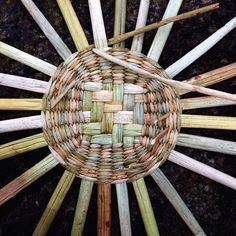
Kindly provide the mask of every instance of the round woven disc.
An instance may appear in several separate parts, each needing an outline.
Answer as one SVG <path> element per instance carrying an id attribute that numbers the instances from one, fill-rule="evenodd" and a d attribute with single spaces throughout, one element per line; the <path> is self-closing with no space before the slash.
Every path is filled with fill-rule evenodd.
<path id="1" fill-rule="evenodd" d="M 43 99 L 43 129 L 46 140 L 53 155 L 68 170 L 74 173 L 79 177 L 97 182 L 112 183 L 135 180 L 148 174 L 166 160 L 175 143 L 180 126 L 180 108 L 178 95 L 174 89 L 155 80 L 143 77 L 118 65 L 112 63 L 94 54 L 91 47 L 79 53 L 75 53 L 59 66 L 56 72 L 51 78 L 48 89 Z M 109 49 L 107 53 L 152 73 L 168 78 L 163 69 L 151 60 L 139 53 L 129 51 L 125 49 Z"/>

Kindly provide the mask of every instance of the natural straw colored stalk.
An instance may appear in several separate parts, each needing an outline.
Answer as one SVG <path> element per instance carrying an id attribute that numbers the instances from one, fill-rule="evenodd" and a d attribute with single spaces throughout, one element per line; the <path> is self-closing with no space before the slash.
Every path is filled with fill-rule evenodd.
<path id="1" fill-rule="evenodd" d="M 122 183 L 118 183 L 117 185 L 116 183 L 116 189 L 118 206 L 119 214 L 120 228 L 121 232 L 121 236 L 130 236 L 132 235 L 131 228 L 130 215 L 129 204 L 128 193 L 127 184 Z"/>
<path id="2" fill-rule="evenodd" d="M 35 115 L 37 116 L 32 116 L 20 118 L 6 120 L 0 121 L 0 133 L 16 131 L 32 129 L 42 128 L 42 120 L 41 115 Z"/>
<path id="3" fill-rule="evenodd" d="M 191 11 L 178 15 L 174 17 L 171 17 L 155 23 L 148 25 L 136 30 L 131 31 L 127 33 L 111 38 L 108 41 L 108 45 L 110 45 L 118 43 L 124 41 L 129 38 L 134 36 L 140 34 L 153 30 L 154 30 L 160 27 L 168 24 L 172 22 L 175 22 L 193 17 L 207 12 L 215 10 L 219 8 L 219 4 L 217 3 L 215 4 L 214 4 L 204 7 Z"/>
<path id="4" fill-rule="evenodd" d="M 72 53 L 62 40 L 55 30 L 42 13 L 34 3 L 32 0 L 21 0 L 21 1 L 33 18 L 41 29 L 48 39 L 52 44 L 58 53 L 64 60 L 69 57 Z"/>
<path id="5" fill-rule="evenodd" d="M 40 111 L 42 108 L 42 99 L 32 99 L 28 98 L 24 99 L 18 99 L 12 98 L 8 99 L 4 98 L 0 98 L 0 110 L 17 110 L 34 111 Z"/>
<path id="6" fill-rule="evenodd" d="M 179 135 L 178 133 L 177 145 L 180 146 L 187 147 L 204 150 L 220 153 L 222 153 L 232 155 L 236 155 L 236 142 L 206 137 L 181 133 Z"/>
<path id="7" fill-rule="evenodd" d="M 138 180 L 133 182 L 132 182 L 136 196 L 140 210 L 144 224 L 146 231 L 147 235 L 150 236 L 154 236 L 152 235 L 159 236 L 159 233 L 153 210 L 150 200 L 149 196 L 144 179 L 142 178 Z"/>
<path id="8" fill-rule="evenodd" d="M 83 234 L 84 225 L 86 220 L 87 213 L 91 197 L 93 186 L 93 182 L 85 180 L 82 179 L 81 181 L 78 199 L 75 213 L 73 223 L 71 234 L 71 236 L 82 236 Z"/>
<path id="9" fill-rule="evenodd" d="M 211 89 L 198 86 L 178 81 L 167 79 L 158 75 L 155 75 L 149 72 L 139 68 L 123 60 L 121 60 L 110 55 L 103 51 L 97 49 L 93 49 L 94 53 L 95 53 L 104 58 L 112 62 L 122 66 L 143 76 L 149 78 L 157 80 L 161 82 L 179 89 L 183 89 L 196 92 L 202 93 L 208 95 L 210 95 L 226 99 L 236 101 L 236 95 Z"/>
<path id="10" fill-rule="evenodd" d="M 181 99 L 181 103 L 180 103 L 183 110 L 197 109 L 202 108 L 219 107 L 221 106 L 236 105 L 236 102 L 223 99 L 211 96 L 204 96 L 202 97 L 197 97 L 191 98 Z"/>
<path id="11" fill-rule="evenodd" d="M 15 60 L 27 65 L 28 66 L 37 70 L 50 76 L 52 76 L 56 70 L 57 67 L 51 64 L 33 56 L 20 50 L 9 45 L 5 43 L 1 42 L 0 43 L 0 53 Z"/>
<path id="12" fill-rule="evenodd" d="M 86 37 L 78 18 L 74 10 L 70 0 L 57 0 L 57 2 L 63 16 L 69 30 L 73 40 L 78 51 L 80 51 L 84 49 L 89 45 Z"/>
<path id="13" fill-rule="evenodd" d="M 173 25 L 173 23 L 169 23 L 169 24 L 159 28 L 157 31 L 157 32 L 150 48 L 147 56 L 156 61 L 158 61 L 160 57 L 167 40 Z M 167 18 L 176 16 L 178 12 L 183 1 L 184 0 L 169 0 L 169 2 L 167 6 L 164 14 L 162 19 L 166 19 Z"/>
<path id="14" fill-rule="evenodd" d="M 114 37 L 118 35 L 123 34 L 125 32 L 126 14 L 126 8 L 127 0 L 116 0 L 115 3 L 115 9 L 114 26 Z M 118 43 L 113 45 L 114 48 L 125 47 L 125 42 L 122 42 Z"/>
<path id="15" fill-rule="evenodd" d="M 196 115 L 182 114 L 181 117 L 181 127 L 184 128 L 194 128 L 211 129 L 215 129 L 232 130 L 236 130 L 236 117 L 216 116 Z"/>
<path id="16" fill-rule="evenodd" d="M 41 148 L 42 147 L 47 146 L 47 144 L 42 133 L 34 135 L 24 138 L 14 141 L 10 142 L 0 145 L 0 160 L 2 160 L 10 157 L 37 149 Z"/>
<path id="17" fill-rule="evenodd" d="M 172 150 L 170 155 L 168 159 L 170 161 L 181 166 L 206 177 L 226 186 L 227 186 L 235 190 L 236 190 L 236 178 L 233 177 L 204 164 L 189 157 L 181 153 Z"/>
<path id="18" fill-rule="evenodd" d="M 225 36 L 236 27 L 236 17 L 235 17 L 213 34 L 197 46 L 188 53 L 173 64 L 166 69 L 166 73 L 172 78 L 178 74 L 201 56 L 210 49 Z"/>
<path id="19" fill-rule="evenodd" d="M 110 207 L 111 201 L 111 184 L 98 184 L 98 210 L 97 229 L 97 235 L 100 236 L 108 236 L 110 235 L 111 223 L 111 211 Z"/>
<path id="20" fill-rule="evenodd" d="M 182 199 L 175 189 L 166 177 L 162 171 L 158 168 L 150 175 L 152 176 L 154 180 L 165 195 L 180 216 L 187 225 L 194 235 L 202 236 L 206 234 L 204 232 L 203 230 Z"/>
<path id="21" fill-rule="evenodd" d="M 60 180 L 54 192 L 49 201 L 47 206 L 42 216 L 39 221 L 35 230 L 33 233 L 34 236 L 42 236 L 47 234 L 47 232 L 51 225 L 58 212 L 63 201 L 75 177 L 75 175 L 71 173 L 66 170 Z"/>
<path id="22" fill-rule="evenodd" d="M 100 0 L 88 0 L 89 6 L 90 16 L 92 25 L 93 35 L 96 49 L 97 48 L 106 48 L 107 46 L 107 39 L 105 29 L 102 12 Z"/>
<path id="23" fill-rule="evenodd" d="M 136 25 L 135 29 L 137 29 L 145 26 L 146 24 L 148 13 L 150 2 L 150 0 L 141 0 L 140 3 L 139 7 L 138 16 L 136 23 Z M 131 47 L 131 51 L 135 51 L 140 52 L 142 51 L 143 42 L 144 38 L 144 33 L 142 33 L 142 34 L 134 36 Z"/>
<path id="24" fill-rule="evenodd" d="M 20 192 L 39 178 L 45 174 L 58 164 L 58 162 L 51 156 L 53 155 L 49 155 L 41 161 L 39 162 L 31 168 L 15 179 L 1 189 L 0 190 L 0 205 L 4 204 L 7 201 L 13 197 Z"/>
<path id="25" fill-rule="evenodd" d="M 231 64 L 230 64 L 216 69 L 193 77 L 187 80 L 181 82 L 186 82 L 192 84 L 202 86 L 204 87 L 218 83 L 233 77 L 236 76 L 236 62 Z M 179 92 L 181 96 L 182 95 L 188 93 L 189 91 L 180 90 Z"/>
<path id="26" fill-rule="evenodd" d="M 30 91 L 40 93 L 45 93 L 46 89 L 48 83 L 47 82 L 29 78 L 12 75 L 0 73 L 0 85 L 15 88 Z"/>

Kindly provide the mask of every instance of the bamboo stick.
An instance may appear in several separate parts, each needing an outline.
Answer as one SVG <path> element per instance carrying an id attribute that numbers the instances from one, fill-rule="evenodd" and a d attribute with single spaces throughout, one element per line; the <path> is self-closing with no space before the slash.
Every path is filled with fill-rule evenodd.
<path id="1" fill-rule="evenodd" d="M 10 142 L 0 145 L 0 160 L 2 160 L 10 157 L 37 149 L 41 148 L 42 147 L 47 146 L 47 144 L 42 133 L 39 134 L 33 135 L 25 138 L 19 139 L 15 141 Z"/>
<path id="2" fill-rule="evenodd" d="M 46 235 L 49 228 L 57 214 L 64 199 L 75 177 L 75 175 L 67 171 L 65 171 L 60 180 L 52 196 L 51 197 L 45 210 L 43 213 L 42 217 L 41 217 L 33 234 L 35 236 L 37 235 L 40 236 Z"/>
<path id="3" fill-rule="evenodd" d="M 111 199 L 111 185 L 109 184 L 98 184 L 98 210 L 97 229 L 97 235 L 100 236 L 108 236 L 110 235 L 111 223 L 111 211 L 110 207 Z"/>
<path id="4" fill-rule="evenodd" d="M 113 37 L 108 40 L 108 45 L 110 45 L 118 43 L 124 41 L 129 38 L 134 36 L 140 34 L 153 30 L 154 30 L 160 27 L 168 24 L 172 22 L 175 22 L 193 17 L 211 11 L 215 10 L 219 8 L 219 4 L 217 3 L 215 4 L 214 4 L 204 7 L 191 11 L 178 15 L 174 17 L 171 17 L 155 23 L 145 26 L 139 29 L 134 30 L 124 34 Z"/>
<path id="5" fill-rule="evenodd" d="M 149 196 L 144 179 L 142 178 L 138 180 L 133 182 L 132 182 L 136 196 L 141 213 L 145 228 L 148 236 L 152 236 L 154 235 L 159 236 L 159 233 L 153 210 L 150 200 Z"/>
<path id="6" fill-rule="evenodd" d="M 56 70 L 57 68 L 57 67 L 49 63 L 31 55 L 22 51 L 7 44 L 2 42 L 0 42 L 0 53 L 15 60 L 27 65 L 28 66 L 37 70 L 50 76 L 52 76 Z"/>
<path id="7" fill-rule="evenodd" d="M 0 121 L 0 133 L 16 131 L 32 129 L 42 128 L 42 122 L 41 115 L 35 115 L 37 116 L 32 116 L 20 118 L 6 120 Z"/>
<path id="8" fill-rule="evenodd" d="M 216 116 L 196 115 L 181 114 L 181 127 L 184 128 L 195 128 L 214 129 L 232 130 L 236 130 L 236 117 Z"/>
<path id="9" fill-rule="evenodd" d="M 91 197 L 93 186 L 93 182 L 85 180 L 81 180 L 80 189 L 77 204 L 74 218 L 73 223 L 71 234 L 71 236 L 82 236 L 83 234 L 84 225 L 86 220 L 87 213 Z"/>
<path id="10" fill-rule="evenodd" d="M 121 236 L 130 236 L 132 235 L 131 228 L 130 215 L 129 204 L 128 193 L 127 184 L 125 183 L 119 183 L 114 186 L 116 186 L 117 202 L 118 202 L 119 218 L 120 224 Z"/>
<path id="11" fill-rule="evenodd" d="M 126 14 L 126 10 L 127 0 L 116 0 L 115 3 L 115 9 L 114 26 L 114 36 L 116 36 L 124 33 L 125 32 Z M 125 42 L 121 42 L 117 44 L 114 44 L 113 46 L 114 48 L 125 47 Z"/>
<path id="12" fill-rule="evenodd" d="M 200 57 L 206 52 L 210 49 L 226 35 L 236 27 L 236 17 L 235 17 L 213 34 L 197 46 L 180 59 L 170 66 L 165 70 L 168 75 L 172 78 L 174 77 L 191 64 Z"/>
<path id="13" fill-rule="evenodd" d="M 183 110 L 187 110 L 203 108 L 218 107 L 223 106 L 236 105 L 236 102 L 223 99 L 212 96 L 204 96 L 202 97 L 197 97 L 191 98 L 181 99 L 181 103 L 180 103 Z"/>
<path id="14" fill-rule="evenodd" d="M 45 174 L 58 164 L 58 162 L 51 156 L 53 155 L 48 155 L 48 156 L 39 162 L 31 168 L 9 183 L 1 189 L 0 190 L 0 205 L 4 204 L 6 202 L 20 192 L 39 178 Z"/>
<path id="15" fill-rule="evenodd" d="M 88 0 L 89 6 L 90 16 L 92 25 L 93 35 L 96 49 L 97 48 L 106 48 L 107 46 L 107 39 L 105 29 L 102 12 L 100 0 Z"/>
<path id="16" fill-rule="evenodd" d="M 28 98 L 24 99 L 20 99 L 10 98 L 11 99 L 4 98 L 0 98 L 0 110 L 16 110 L 33 111 L 40 111 L 42 108 L 42 99 L 32 99 Z"/>
<path id="17" fill-rule="evenodd" d="M 190 84 L 178 81 L 167 79 L 158 75 L 153 74 L 145 70 L 138 68 L 138 67 L 117 58 L 108 54 L 105 52 L 97 49 L 93 49 L 94 53 L 95 53 L 104 58 L 112 62 L 122 66 L 143 76 L 149 78 L 157 80 L 160 82 L 164 83 L 173 87 L 181 89 L 185 89 L 187 90 L 201 93 L 218 97 L 230 100 L 236 101 L 236 95 L 231 94 L 224 92 L 219 91 Z"/>
<path id="18" fill-rule="evenodd" d="M 236 190 L 236 178 L 233 177 L 204 164 L 189 157 L 181 153 L 172 150 L 168 160 L 174 163 L 190 170 L 208 178 L 235 190 Z"/>
<path id="19" fill-rule="evenodd" d="M 86 37 L 78 18 L 74 10 L 70 0 L 57 0 L 57 2 L 63 16 L 68 28 L 76 47 L 78 51 L 80 51 L 84 49 L 89 45 Z"/>
<path id="20" fill-rule="evenodd" d="M 179 135 L 178 133 L 177 145 L 180 146 L 187 147 L 204 150 L 221 153 L 232 155 L 236 155 L 236 142 L 206 137 L 181 133 Z"/>
<path id="21" fill-rule="evenodd" d="M 146 24 L 149 9 L 150 1 L 151 0 L 141 0 L 140 3 L 139 8 L 138 15 L 136 23 L 136 25 L 135 29 L 137 29 L 145 26 Z M 136 51 L 141 52 L 142 50 L 143 43 L 144 37 L 144 33 L 134 36 L 131 47 L 131 51 Z"/>
<path id="22" fill-rule="evenodd" d="M 160 57 L 165 45 L 171 30 L 173 25 L 173 22 L 161 27 L 158 29 L 154 39 L 150 48 L 147 56 L 156 61 L 158 61 Z M 169 1 L 162 19 L 163 20 L 167 18 L 176 16 L 178 12 L 183 1 L 184 0 L 169 0 Z"/>
<path id="23" fill-rule="evenodd" d="M 52 26 L 48 21 L 46 18 L 32 0 L 20 0 L 31 15 L 38 25 L 48 39 L 52 44 L 58 53 L 64 60 L 70 56 L 72 54 L 68 47 L 65 44 Z"/>
<path id="24" fill-rule="evenodd" d="M 1 73 L 0 74 L 0 85 L 15 88 L 30 91 L 40 93 L 45 93 L 46 89 L 48 83 L 47 82 L 29 78 L 12 75 Z"/>
<path id="25" fill-rule="evenodd" d="M 195 236 L 196 235 L 201 236 L 205 235 L 204 231 L 203 230 L 195 218 L 182 199 L 178 193 L 166 177 L 162 171 L 158 168 L 157 168 L 151 175 L 161 190 L 165 195 L 180 216 Z"/>
<path id="26" fill-rule="evenodd" d="M 236 76 L 236 62 L 216 69 L 193 77 L 187 80 L 183 81 L 188 83 L 205 87 L 218 83 L 233 77 Z M 182 95 L 188 93 L 188 91 L 182 90 L 179 91 L 180 95 Z"/>

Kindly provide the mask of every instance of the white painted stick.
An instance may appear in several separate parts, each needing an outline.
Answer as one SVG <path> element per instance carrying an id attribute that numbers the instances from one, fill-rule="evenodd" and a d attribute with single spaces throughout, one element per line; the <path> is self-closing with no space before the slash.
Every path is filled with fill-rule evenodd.
<path id="1" fill-rule="evenodd" d="M 55 30 L 42 13 L 34 3 L 32 0 L 20 0 L 31 15 L 41 29 L 48 39 L 52 44 L 58 53 L 64 60 L 69 57 L 72 53 L 62 40 Z"/>
<path id="2" fill-rule="evenodd" d="M 32 116 L 20 118 L 6 120 L 0 121 L 0 133 L 16 131 L 32 129 L 42 128 L 42 120 L 41 115 L 35 115 L 37 116 Z"/>
<path id="3" fill-rule="evenodd" d="M 161 27 L 158 29 L 156 34 L 149 51 L 147 56 L 156 61 L 158 61 L 160 57 L 167 40 L 171 30 L 174 23 L 170 23 L 166 25 Z M 162 19 L 165 19 L 171 17 L 176 16 L 178 12 L 183 1 L 184 0 L 169 0 L 169 2 L 167 6 L 164 14 Z"/>
<path id="4" fill-rule="evenodd" d="M 121 236 L 130 236 L 132 235 L 131 228 L 130 215 L 129 204 L 128 193 L 127 184 L 125 183 L 119 183 L 115 185 L 116 187 L 117 200 L 118 204 L 119 216 L 120 224 Z"/>
<path id="5" fill-rule="evenodd" d="M 0 42 L 0 53 L 4 55 L 22 63 L 37 70 L 50 76 L 52 76 L 56 70 L 57 68 L 57 67 L 49 63 L 31 55 L 22 51 L 7 44 L 2 42 Z"/>
<path id="6" fill-rule="evenodd" d="M 193 233 L 195 235 L 201 236 L 205 235 L 204 231 L 203 230 L 195 218 L 182 199 L 178 193 L 166 177 L 162 171 L 158 168 L 151 174 L 151 175 L 161 190 L 162 191 L 173 206 L 177 212 Z"/>
<path id="7" fill-rule="evenodd" d="M 179 135 L 178 133 L 177 145 L 180 146 L 187 147 L 204 150 L 210 151 L 227 154 L 234 155 L 236 155 L 236 142 L 218 139 L 193 135 L 181 133 Z"/>
<path id="8" fill-rule="evenodd" d="M 236 27 L 236 17 L 235 17 L 213 34 L 197 46 L 188 53 L 173 64 L 166 69 L 167 74 L 172 78 L 178 74 L 201 56 L 211 48 L 218 42 L 226 35 Z"/>
<path id="9" fill-rule="evenodd" d="M 204 176 L 217 182 L 224 185 L 236 190 L 236 178 L 233 177 L 204 164 L 189 157 L 183 154 L 176 151 L 171 151 L 171 153 L 168 159 L 170 161 L 181 166 L 199 174 Z"/>
<path id="10" fill-rule="evenodd" d="M 105 29 L 102 12 L 100 0 L 88 0 L 89 6 L 90 16 L 92 25 L 93 35 L 96 49 L 97 48 L 106 48 L 107 46 L 107 39 Z"/>
<path id="11" fill-rule="evenodd" d="M 145 26 L 146 24 L 149 9 L 150 1 L 151 0 L 141 0 L 139 7 L 138 18 L 137 17 L 136 25 L 135 29 L 137 29 Z M 141 52 L 142 50 L 143 43 L 144 37 L 144 33 L 141 34 L 136 36 L 134 36 L 131 48 L 131 51 L 136 51 Z"/>
<path id="12" fill-rule="evenodd" d="M 46 89 L 48 83 L 47 82 L 29 78 L 12 75 L 1 73 L 0 74 L 0 85 L 15 88 L 30 91 L 40 93 L 45 93 Z"/>

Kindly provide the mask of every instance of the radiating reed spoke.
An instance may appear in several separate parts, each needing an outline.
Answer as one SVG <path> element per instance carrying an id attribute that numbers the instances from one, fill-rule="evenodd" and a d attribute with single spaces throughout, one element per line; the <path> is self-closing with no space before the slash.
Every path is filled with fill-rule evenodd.
<path id="1" fill-rule="evenodd" d="M 86 221 L 87 213 L 91 197 L 93 186 L 93 182 L 85 180 L 81 180 L 80 188 L 79 193 L 76 209 L 72 227 L 71 236 L 82 236 L 85 222 Z"/>
<path id="2" fill-rule="evenodd" d="M 56 70 L 56 66 L 53 65 L 49 63 L 31 55 L 22 51 L 7 44 L 2 42 L 0 42 L 0 53 L 4 55 L 22 63 L 37 70 L 50 76 L 52 76 Z"/>
<path id="3" fill-rule="evenodd" d="M 0 121 L 0 133 L 16 131 L 32 129 L 42 128 L 42 120 L 41 115 L 34 115 L 36 116 L 32 116 L 20 118 L 6 120 Z"/>
<path id="4" fill-rule="evenodd" d="M 47 144 L 42 133 L 34 135 L 24 138 L 14 141 L 10 142 L 0 145 L 0 160 L 2 160 L 10 157 L 37 149 L 42 147 L 47 146 Z"/>
<path id="5" fill-rule="evenodd" d="M 236 27 L 236 17 L 235 17 L 226 24 L 225 25 L 197 46 L 188 53 L 173 64 L 166 69 L 167 74 L 172 78 L 178 74 L 201 56 L 211 48 L 218 42 L 226 35 Z"/>
<path id="6" fill-rule="evenodd" d="M 45 93 L 46 89 L 48 83 L 47 82 L 29 78 L 12 75 L 1 73 L 0 74 L 0 85 L 15 88 L 30 91 L 40 93 Z"/>
<path id="7" fill-rule="evenodd" d="M 147 56 L 151 58 L 156 61 L 158 61 L 160 57 L 165 45 L 171 30 L 173 25 L 173 23 L 169 23 L 168 25 L 163 26 L 158 29 L 156 34 L 149 51 Z M 166 19 L 167 18 L 176 16 L 183 1 L 184 0 L 169 0 L 169 2 L 167 6 L 164 14 L 162 19 Z"/>
<path id="8" fill-rule="evenodd" d="M 205 234 L 201 227 L 184 202 L 175 189 L 166 177 L 162 171 L 158 168 L 151 174 L 151 175 L 159 187 L 173 206 L 180 216 L 182 218 L 194 235 L 202 236 L 205 235 Z"/>
<path id="9" fill-rule="evenodd" d="M 187 156 L 176 151 L 172 151 L 171 154 L 168 159 L 170 161 L 181 166 L 190 170 L 204 176 L 217 182 L 224 185 L 236 190 L 236 178 L 224 173 L 193 159 Z"/>
<path id="10" fill-rule="evenodd" d="M 41 161 L 18 177 L 5 186 L 1 189 L 0 190 L 0 205 L 1 205 L 13 197 L 17 194 L 35 181 L 43 175 L 49 171 L 59 163 L 51 156 L 53 155 L 49 155 Z"/>
<path id="11" fill-rule="evenodd" d="M 69 49 L 65 44 L 57 33 L 52 26 L 45 17 L 32 0 L 21 0 L 21 1 L 33 18 L 41 29 L 48 39 L 52 44 L 58 53 L 64 60 L 70 56 L 71 55 L 71 51 Z"/>
<path id="12" fill-rule="evenodd" d="M 214 129 L 232 130 L 236 130 L 236 117 L 216 116 L 196 115 L 181 114 L 181 127 L 184 128 L 195 128 Z"/>
<path id="13" fill-rule="evenodd" d="M 136 29 L 140 28 L 146 25 L 146 24 L 148 13 L 150 2 L 150 0 L 141 0 L 140 3 L 139 9 L 138 16 L 136 23 Z M 144 33 L 136 36 L 134 36 L 133 41 L 131 47 L 131 51 L 136 51 L 141 52 L 142 50 L 143 43 L 144 37 Z"/>
<path id="14" fill-rule="evenodd" d="M 43 213 L 42 217 L 41 217 L 33 234 L 35 236 L 37 235 L 40 236 L 46 235 L 49 228 L 57 214 L 64 199 L 75 177 L 75 175 L 67 171 L 65 171 L 58 184 L 52 196 L 51 197 L 45 210 Z"/>
<path id="15" fill-rule="evenodd" d="M 148 236 L 159 235 L 159 233 L 153 210 L 150 200 L 148 192 L 143 178 L 139 179 L 139 180 L 132 182 L 138 203 L 140 209 L 146 232 Z"/>
<path id="16" fill-rule="evenodd" d="M 210 151 L 227 154 L 232 155 L 236 155 L 236 142 L 206 137 L 181 133 L 179 135 L 178 133 L 177 145 L 180 146 L 187 147 L 204 150 Z"/>
<path id="17" fill-rule="evenodd" d="M 34 111 L 40 111 L 42 108 L 42 99 L 29 99 L 31 98 L 23 99 L 18 99 L 12 98 L 10 99 L 0 98 L 0 110 L 17 110 Z"/>

